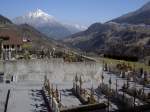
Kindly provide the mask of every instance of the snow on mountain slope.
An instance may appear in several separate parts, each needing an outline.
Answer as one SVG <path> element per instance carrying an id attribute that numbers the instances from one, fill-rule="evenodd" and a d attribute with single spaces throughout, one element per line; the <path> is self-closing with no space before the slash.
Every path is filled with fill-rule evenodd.
<path id="1" fill-rule="evenodd" d="M 57 23 L 54 17 L 50 15 L 49 15 L 41 10 L 39 9 L 38 9 L 34 12 L 30 12 L 26 15 L 18 17 L 17 17 L 14 19 L 13 20 L 14 23 L 18 24 L 22 24 L 26 23 L 31 25 L 35 27 L 38 27 L 44 24 L 48 24 L 53 23 L 54 25 L 55 21 Z"/>
<path id="2" fill-rule="evenodd" d="M 50 37 L 52 37 L 56 39 L 60 39 L 67 36 L 81 31 L 86 29 L 86 27 L 75 24 L 76 25 L 65 24 L 58 21 L 57 21 L 55 17 L 46 13 L 40 9 L 35 10 L 37 11 L 30 12 L 27 14 L 26 15 L 14 18 L 13 21 L 16 24 L 25 24 L 25 23 L 30 25 L 34 27 L 43 33 Z"/>

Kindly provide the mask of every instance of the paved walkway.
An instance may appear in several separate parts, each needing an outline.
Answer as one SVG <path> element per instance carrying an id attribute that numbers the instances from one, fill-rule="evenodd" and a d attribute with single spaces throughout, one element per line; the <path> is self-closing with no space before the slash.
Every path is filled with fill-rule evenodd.
<path id="1" fill-rule="evenodd" d="M 38 87 L 36 90 L 35 86 L 32 90 L 32 86 L 29 86 L 29 87 L 24 84 L 21 84 L 21 86 L 16 85 L 16 88 L 11 89 L 10 96 L 8 104 L 8 111 L 6 112 L 48 112 L 44 102 L 43 98 L 41 94 L 41 91 Z"/>

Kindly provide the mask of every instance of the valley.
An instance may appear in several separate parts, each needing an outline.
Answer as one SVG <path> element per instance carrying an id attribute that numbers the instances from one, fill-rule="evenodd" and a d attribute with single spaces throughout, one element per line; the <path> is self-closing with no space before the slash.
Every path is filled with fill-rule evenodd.
<path id="1" fill-rule="evenodd" d="M 24 0 L 21 2 L 18 0 L 10 1 L 6 0 L 2 0 L 2 4 L 0 8 L 0 37 L 0 112 L 150 112 L 150 15 L 150 1 L 146 0 L 136 1 L 121 1 L 123 2 L 115 1 L 97 0 L 93 1 L 87 0 L 79 1 L 81 0 L 70 1 L 62 0 L 58 2 L 58 0 L 44 1 L 28 1 Z"/>

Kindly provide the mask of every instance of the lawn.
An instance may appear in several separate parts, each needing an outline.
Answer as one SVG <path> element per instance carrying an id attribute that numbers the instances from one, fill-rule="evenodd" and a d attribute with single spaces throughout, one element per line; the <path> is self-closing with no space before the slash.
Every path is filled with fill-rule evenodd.
<path id="1" fill-rule="evenodd" d="M 143 63 L 137 62 L 133 62 L 129 61 L 119 60 L 107 58 L 100 58 L 100 61 L 103 61 L 107 63 L 108 64 L 116 64 L 114 65 L 121 63 L 123 63 L 131 65 L 133 67 L 135 67 L 135 69 L 143 68 L 144 70 L 150 73 L 150 66 L 147 65 Z"/>

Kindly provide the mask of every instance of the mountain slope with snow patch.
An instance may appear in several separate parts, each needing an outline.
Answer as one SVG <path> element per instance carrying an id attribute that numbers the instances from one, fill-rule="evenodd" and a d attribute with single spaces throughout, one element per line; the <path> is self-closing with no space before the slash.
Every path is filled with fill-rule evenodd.
<path id="1" fill-rule="evenodd" d="M 50 15 L 39 9 L 35 10 L 37 11 L 30 12 L 27 14 L 26 15 L 14 18 L 13 21 L 16 24 L 28 24 L 34 27 L 40 31 L 45 34 L 49 37 L 51 37 L 55 39 L 60 39 L 70 35 L 81 31 L 86 29 L 87 28 L 79 25 L 75 25 L 65 24 L 58 21 L 56 19 L 54 16 Z"/>

